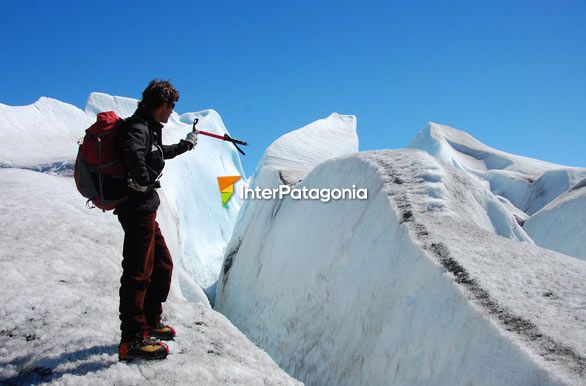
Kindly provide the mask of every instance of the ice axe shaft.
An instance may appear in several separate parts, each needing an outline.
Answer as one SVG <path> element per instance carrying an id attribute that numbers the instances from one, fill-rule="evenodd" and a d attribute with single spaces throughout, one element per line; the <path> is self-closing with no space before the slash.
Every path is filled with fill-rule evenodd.
<path id="1" fill-rule="evenodd" d="M 245 146 L 249 145 L 248 144 L 248 143 L 244 141 L 232 138 L 227 134 L 221 135 L 201 130 L 196 129 L 196 123 L 197 125 L 199 119 L 195 118 L 193 122 L 193 131 L 198 132 L 196 133 L 200 134 L 230 142 L 234 145 L 237 150 L 243 155 L 245 155 L 244 151 L 239 147 L 237 145 L 239 144 Z"/>

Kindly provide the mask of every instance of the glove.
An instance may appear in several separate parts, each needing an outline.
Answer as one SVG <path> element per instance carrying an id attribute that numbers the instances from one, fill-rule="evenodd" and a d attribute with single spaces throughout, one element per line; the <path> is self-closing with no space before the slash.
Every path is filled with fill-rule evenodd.
<path id="1" fill-rule="evenodd" d="M 188 133 L 185 139 L 185 141 L 189 142 L 192 146 L 191 146 L 192 148 L 196 146 L 198 133 L 197 131 L 193 131 Z"/>
<path id="2" fill-rule="evenodd" d="M 143 193 L 148 189 L 148 186 L 144 186 L 140 185 L 135 181 L 131 178 L 129 178 L 128 181 L 128 187 L 136 191 Z"/>

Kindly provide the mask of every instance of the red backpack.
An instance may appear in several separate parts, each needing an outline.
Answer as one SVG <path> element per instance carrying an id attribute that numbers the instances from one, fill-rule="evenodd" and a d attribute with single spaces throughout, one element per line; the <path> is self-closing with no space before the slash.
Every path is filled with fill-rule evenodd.
<path id="1" fill-rule="evenodd" d="M 88 199 L 87 203 L 89 208 L 98 207 L 104 211 L 114 209 L 128 199 L 127 194 L 127 181 L 125 169 L 117 154 L 116 147 L 116 139 L 124 120 L 112 111 L 97 113 L 97 121 L 86 130 L 86 134 L 79 148 L 74 169 L 74 177 L 78 191 Z"/>

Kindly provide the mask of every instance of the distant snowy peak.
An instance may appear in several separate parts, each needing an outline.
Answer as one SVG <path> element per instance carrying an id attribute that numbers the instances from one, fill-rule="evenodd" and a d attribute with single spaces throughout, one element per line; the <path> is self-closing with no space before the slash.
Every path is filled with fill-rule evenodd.
<path id="1" fill-rule="evenodd" d="M 358 148 L 358 137 L 356 133 L 356 117 L 352 115 L 341 115 L 333 112 L 329 117 L 315 121 L 301 128 L 283 135 L 269 146 L 263 155 L 255 174 L 266 168 L 278 173 L 283 182 L 295 183 L 302 179 L 318 164 L 328 159 L 357 152 Z"/>

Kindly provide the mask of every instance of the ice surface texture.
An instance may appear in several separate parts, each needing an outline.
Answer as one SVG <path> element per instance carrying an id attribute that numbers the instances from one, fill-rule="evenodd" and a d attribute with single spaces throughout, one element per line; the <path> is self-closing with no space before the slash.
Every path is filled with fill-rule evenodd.
<path id="1" fill-rule="evenodd" d="M 479 174 L 497 166 L 519 179 L 521 175 L 537 177 L 551 166 L 500 154 L 472 170 L 457 158 L 433 157 L 418 149 L 356 153 L 329 159 L 299 173 L 301 181 L 288 181 L 298 187 L 318 188 L 359 186 L 369 189 L 368 201 L 333 201 L 257 200 L 244 203 L 227 250 L 221 275 L 216 306 L 249 337 L 268 352 L 288 372 L 309 384 L 355 385 L 360 384 L 514 384 L 582 384 L 585 380 L 586 264 L 580 260 L 535 246 L 517 222 L 513 205 L 494 194 Z M 279 168 L 267 165 L 265 158 L 255 173 L 250 186 L 273 187 L 283 182 Z M 449 155 L 451 147 L 440 150 Z"/>
<path id="2" fill-rule="evenodd" d="M 118 362 L 117 345 L 119 340 L 118 293 L 123 232 L 114 215 L 87 210 L 70 178 L 17 169 L 0 169 L 0 267 L 3 277 L 0 286 L 0 384 L 34 384 L 46 382 L 75 385 L 82 384 L 233 384 L 254 385 L 263 384 L 296 384 L 266 354 L 257 348 L 224 317 L 210 308 L 202 291 L 194 280 L 180 265 L 175 267 L 171 293 L 165 305 L 164 317 L 177 329 L 178 337 L 170 343 L 171 355 L 164 361 L 127 364 Z M 168 224 L 162 223 L 163 233 L 169 234 Z"/>

